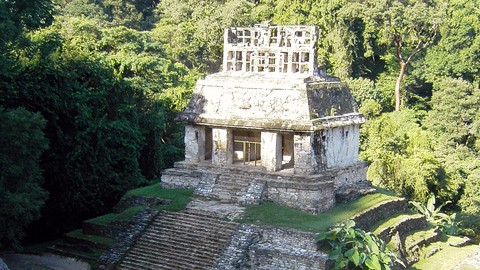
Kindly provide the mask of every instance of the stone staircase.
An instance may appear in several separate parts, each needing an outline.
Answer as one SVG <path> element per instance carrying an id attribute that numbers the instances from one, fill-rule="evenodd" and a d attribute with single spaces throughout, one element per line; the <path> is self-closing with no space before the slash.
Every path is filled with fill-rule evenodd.
<path id="1" fill-rule="evenodd" d="M 218 179 L 212 191 L 208 196 L 219 200 L 223 202 L 227 202 L 238 203 L 241 201 L 241 197 L 247 192 L 248 186 L 251 179 L 247 176 L 242 175 L 222 174 Z"/>
<path id="2" fill-rule="evenodd" d="M 212 190 L 208 195 L 208 197 L 224 202 L 234 203 L 241 204 L 256 204 L 260 203 L 263 197 L 263 193 L 265 188 L 265 181 L 255 179 L 248 175 L 228 174 L 221 174 L 218 178 Z"/>
<path id="3" fill-rule="evenodd" d="M 231 237 L 237 230 L 238 224 L 222 220 L 216 217 L 195 212 L 184 211 L 182 212 L 162 212 L 155 218 L 153 222 L 131 248 L 116 269 L 209 269 L 213 267 L 223 250 L 229 242 Z"/>

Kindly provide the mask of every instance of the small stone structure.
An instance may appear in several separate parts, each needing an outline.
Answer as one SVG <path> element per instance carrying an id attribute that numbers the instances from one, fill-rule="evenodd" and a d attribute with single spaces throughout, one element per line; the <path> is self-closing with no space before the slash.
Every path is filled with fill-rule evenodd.
<path id="1" fill-rule="evenodd" d="M 264 199 L 317 214 L 329 208 L 335 203 L 335 189 L 366 180 L 366 164 L 358 160 L 360 125 L 365 121 L 346 85 L 336 78 L 326 76 L 325 70 L 317 67 L 316 43 L 318 32 L 315 26 L 286 26 L 256 25 L 252 27 L 238 27 L 225 30 L 223 71 L 199 80 L 188 106 L 177 118 L 185 123 L 185 161 L 175 163 L 175 168 L 164 170 L 160 184 L 166 188 L 195 188 L 197 194 L 205 196 L 215 195 L 217 199 L 241 203 L 258 203 Z M 252 198 L 243 201 L 237 198 Z"/>

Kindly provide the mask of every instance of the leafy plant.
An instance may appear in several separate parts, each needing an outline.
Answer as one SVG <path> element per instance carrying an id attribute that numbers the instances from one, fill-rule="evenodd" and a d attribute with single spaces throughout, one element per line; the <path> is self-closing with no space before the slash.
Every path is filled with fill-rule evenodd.
<path id="1" fill-rule="evenodd" d="M 462 235 L 468 233 L 463 229 L 461 228 L 459 223 L 456 218 L 456 213 L 449 215 L 440 212 L 443 207 L 452 202 L 448 201 L 441 204 L 439 207 L 435 208 L 435 197 L 433 194 L 428 200 L 426 205 L 420 204 L 419 202 L 411 201 L 410 204 L 412 204 L 418 212 L 424 215 L 428 221 L 432 223 L 441 227 L 444 233 L 448 235 Z"/>
<path id="2" fill-rule="evenodd" d="M 352 219 L 343 223 L 338 224 L 331 228 L 326 232 L 319 233 L 316 239 L 321 247 L 328 243 L 332 249 L 329 255 L 329 259 L 335 260 L 335 269 L 391 269 L 396 262 L 402 265 L 404 264 L 397 259 L 396 255 L 386 247 L 386 244 L 374 234 L 355 227 L 355 223 Z"/>
<path id="3" fill-rule="evenodd" d="M 452 202 L 450 201 L 446 201 L 436 208 L 435 209 L 436 198 L 435 200 L 435 195 L 432 194 L 431 198 L 430 196 L 425 206 L 424 205 L 415 201 L 410 201 L 409 203 L 413 205 L 416 210 L 420 213 L 424 215 L 427 220 L 428 221 L 434 223 L 432 224 L 440 225 L 445 222 L 451 221 L 451 219 L 447 214 L 443 213 L 440 212 L 443 207 L 448 204 Z"/>

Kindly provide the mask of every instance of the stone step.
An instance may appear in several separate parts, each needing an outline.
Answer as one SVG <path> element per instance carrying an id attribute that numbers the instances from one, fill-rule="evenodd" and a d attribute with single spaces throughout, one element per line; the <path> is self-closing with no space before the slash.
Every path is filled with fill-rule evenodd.
<path id="1" fill-rule="evenodd" d="M 216 240 L 201 239 L 193 237 L 191 238 L 184 238 L 177 236 L 165 236 L 161 238 L 153 238 L 147 237 L 140 239 L 137 243 L 147 246 L 161 245 L 169 247 L 174 246 L 177 248 L 183 247 L 188 248 L 193 245 L 193 246 L 197 246 L 199 240 L 203 240 L 202 244 L 203 248 L 208 249 L 217 250 L 219 245 L 218 241 L 223 240 L 223 238 L 219 238 Z"/>
<path id="2" fill-rule="evenodd" d="M 192 229 L 199 230 L 210 231 L 213 225 L 222 224 L 222 231 L 229 230 L 235 230 L 236 224 L 228 222 L 219 219 L 199 220 L 197 223 L 194 219 L 188 218 L 162 217 L 164 218 L 157 219 L 152 223 L 156 225 L 155 229 L 156 228 L 167 228 L 173 226 L 181 228 Z"/>
<path id="3" fill-rule="evenodd" d="M 219 178 L 212 191 L 209 195 L 209 197 L 225 202 L 242 203 L 242 197 L 244 197 L 248 190 L 250 183 L 254 181 L 254 178 L 250 177 L 246 177 L 241 175 L 222 174 Z"/>
<path id="4" fill-rule="evenodd" d="M 120 269 L 136 269 L 134 270 L 151 269 L 159 270 L 164 269 L 190 269 L 192 268 L 190 264 L 184 264 L 184 263 L 174 259 L 164 259 L 161 261 L 152 261 L 149 257 L 139 254 L 129 254 L 129 258 L 121 263 L 117 268 Z M 157 260 L 160 257 L 156 256 Z"/>
<path id="5" fill-rule="evenodd" d="M 203 214 L 195 213 L 199 211 L 191 210 L 187 211 L 189 212 L 177 212 L 174 216 L 170 216 L 158 217 L 154 222 L 161 222 L 162 219 L 169 220 L 176 220 L 179 224 L 183 225 L 184 224 L 188 224 L 197 226 L 210 227 L 213 225 L 217 225 L 221 224 L 224 228 L 234 228 L 237 224 L 230 221 L 220 219 L 212 214 L 207 214 L 206 212 Z"/>
<path id="6" fill-rule="evenodd" d="M 400 214 L 394 217 L 389 218 L 377 224 L 376 228 L 372 230 L 377 236 L 387 242 L 397 233 L 401 236 L 417 230 L 424 229 L 427 227 L 427 222 L 424 216 L 419 214 Z"/>
<path id="7" fill-rule="evenodd" d="M 185 250 L 173 248 L 172 249 L 164 248 L 164 246 L 158 246 L 156 247 L 147 245 L 140 248 L 130 250 L 130 254 L 135 254 L 138 256 L 144 256 L 155 262 L 160 262 L 163 260 L 170 260 L 182 262 L 185 264 L 192 264 L 192 259 L 193 257 L 196 264 L 206 264 L 208 265 L 213 263 L 218 255 L 218 252 L 213 253 L 211 252 L 205 252 L 194 250 Z M 161 253 L 161 257 L 157 255 Z"/>
<path id="8" fill-rule="evenodd" d="M 238 191 L 241 191 L 246 189 L 251 181 L 254 181 L 252 180 L 239 180 L 235 178 L 228 178 L 226 179 L 221 177 L 217 182 L 214 187 L 212 192 L 219 189 L 226 189 Z"/>
<path id="9" fill-rule="evenodd" d="M 178 225 L 178 223 L 170 222 L 164 222 L 160 223 L 153 223 L 156 225 L 147 231 L 158 234 L 169 233 L 175 233 L 175 230 L 179 234 L 191 235 L 195 235 L 199 233 L 220 235 L 227 234 L 231 234 L 235 229 L 235 227 L 215 226 L 215 223 L 209 224 L 213 227 L 201 226 L 196 226 L 193 224 L 186 224 Z"/>
<path id="10" fill-rule="evenodd" d="M 405 249 L 406 261 L 407 265 L 411 265 L 419 260 L 422 253 L 422 249 L 427 246 L 434 242 L 439 241 L 441 236 L 441 231 L 439 227 L 435 227 L 427 230 L 418 230 L 410 233 L 405 236 L 404 245 Z"/>
<path id="11" fill-rule="evenodd" d="M 156 253 L 146 253 L 142 250 L 136 251 L 132 250 L 132 251 L 128 253 L 128 259 L 123 261 L 121 265 L 127 265 L 133 263 L 147 263 L 148 266 L 155 266 L 155 269 L 177 269 L 181 268 L 184 269 L 192 269 L 196 268 L 207 269 L 213 265 L 215 261 L 217 256 L 210 257 L 206 257 L 190 256 L 187 254 L 180 253 L 175 251 L 167 252 L 163 250 L 158 250 L 162 254 Z"/>
<path id="12" fill-rule="evenodd" d="M 147 262 L 151 264 L 166 266 L 176 266 L 171 269 L 177 269 L 180 265 L 182 268 L 189 269 L 201 267 L 201 268 L 213 265 L 218 255 L 217 253 L 204 253 L 194 252 L 187 250 L 175 249 L 166 249 L 161 246 L 141 246 L 143 247 L 131 249 L 128 254 L 128 262 L 136 261 L 137 262 Z"/>
<path id="13" fill-rule="evenodd" d="M 164 230 L 151 230 L 147 231 L 148 233 L 146 240 L 155 241 L 157 238 L 159 242 L 160 241 L 169 238 L 174 239 L 180 241 L 190 242 L 190 241 L 195 243 L 195 239 L 199 238 L 204 239 L 206 244 L 215 244 L 218 239 L 222 239 L 224 237 L 229 237 L 233 232 L 228 233 L 224 232 L 216 233 L 214 230 L 210 231 L 195 231 L 197 232 L 180 231 L 175 228 L 171 228 Z"/>
<path id="14" fill-rule="evenodd" d="M 352 218 L 355 222 L 357 227 L 363 229 L 367 231 L 373 231 L 372 226 L 377 223 L 396 214 L 402 213 L 407 210 L 407 201 L 403 198 L 397 198 L 391 200 L 385 201 L 374 206 L 359 213 Z"/>
<path id="15" fill-rule="evenodd" d="M 235 225 L 237 224 L 229 221 L 218 219 L 218 217 L 212 215 L 207 212 L 202 213 L 198 211 L 192 211 L 188 210 L 188 211 L 166 213 L 167 216 L 174 216 L 177 218 L 182 219 L 182 221 L 188 220 L 192 220 L 200 222 L 201 221 L 210 222 L 208 221 L 222 222 L 224 225 L 229 224 Z M 157 220 L 162 218 L 158 217 Z"/>
<path id="16" fill-rule="evenodd" d="M 138 258 L 134 256 L 133 256 L 127 260 L 124 261 L 115 268 L 115 269 L 122 270 L 128 270 L 132 269 L 137 270 L 147 270 L 162 269 L 162 264 L 160 264 L 146 263 L 142 258 Z"/>
<path id="17" fill-rule="evenodd" d="M 186 218 L 164 217 L 163 219 L 158 219 L 153 222 L 153 224 L 155 224 L 159 226 L 164 225 L 161 227 L 167 227 L 171 225 L 176 225 L 174 226 L 180 225 L 184 227 L 189 227 L 204 228 L 206 229 L 211 228 L 212 223 L 215 224 L 222 223 L 224 226 L 224 228 L 231 228 L 235 227 L 235 226 L 231 224 L 223 223 L 222 220 L 217 219 L 209 220 L 200 220 L 196 223 L 194 219 Z"/>

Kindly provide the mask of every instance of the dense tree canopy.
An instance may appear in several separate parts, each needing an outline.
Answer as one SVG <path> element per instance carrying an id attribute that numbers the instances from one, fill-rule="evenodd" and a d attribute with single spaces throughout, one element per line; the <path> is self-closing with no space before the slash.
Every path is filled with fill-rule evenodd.
<path id="1" fill-rule="evenodd" d="M 2 166 L 0 200 L 14 210 L 0 215 L 0 227 L 11 228 L 1 241 L 17 243 L 26 225 L 37 218 L 42 218 L 29 227 L 31 236 L 37 231 L 58 233 L 76 226 L 80 220 L 109 210 L 125 190 L 157 179 L 161 169 L 170 166 L 183 155 L 183 127 L 174 121 L 175 115 L 185 107 L 197 77 L 221 69 L 223 28 L 261 23 L 316 25 L 319 30 L 318 63 L 326 67 L 328 72 L 348 83 L 360 107 L 369 120 L 362 129 L 361 156 L 370 164 L 368 176 L 376 184 L 393 190 L 409 198 L 424 201 L 434 192 L 440 203 L 451 200 L 450 209 L 472 216 L 480 215 L 480 132 L 479 91 L 480 19 L 479 0 L 424 0 L 420 1 L 268 0 L 39 0 L 22 1 L 0 0 L 0 115 L 1 139 L 13 143 L 1 145 L 0 161 Z M 16 153 L 10 151 L 16 143 L 26 147 Z M 19 168 L 29 168 L 30 174 L 15 174 Z M 15 217 L 19 212 L 28 217 L 21 221 Z M 16 128 L 8 127 L 17 122 Z"/>
<path id="2" fill-rule="evenodd" d="M 12 247 L 18 245 L 18 241 L 23 235 L 23 231 L 28 224 L 40 216 L 40 211 L 44 204 L 48 194 L 41 186 L 42 182 L 41 171 L 39 164 L 40 156 L 48 147 L 48 142 L 44 135 L 45 120 L 40 113 L 32 113 L 23 108 L 18 108 L 10 110 L 6 110 L 0 106 L 0 203 L 2 206 L 0 209 L 0 229 L 2 233 L 0 237 L 0 248 Z"/>

